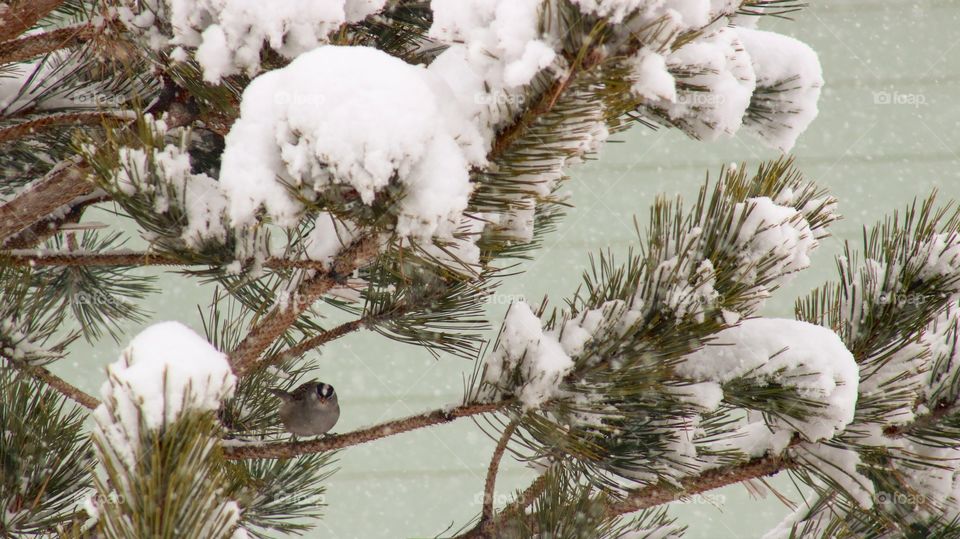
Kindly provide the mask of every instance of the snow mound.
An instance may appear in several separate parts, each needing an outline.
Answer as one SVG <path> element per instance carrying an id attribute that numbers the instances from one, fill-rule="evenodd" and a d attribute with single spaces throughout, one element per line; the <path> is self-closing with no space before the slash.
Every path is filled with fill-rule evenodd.
<path id="1" fill-rule="evenodd" d="M 511 88 L 529 83 L 535 74 L 552 63 L 556 55 L 554 49 L 539 36 L 539 19 L 542 1 L 536 0 L 434 0 L 430 3 L 435 17 L 428 36 L 443 43 L 461 44 L 465 49 L 468 62 L 486 72 L 488 82 L 494 86 Z"/>
<path id="2" fill-rule="evenodd" d="M 104 438 L 126 458 L 133 459 L 133 449 L 139 437 L 141 422 L 147 429 L 158 429 L 177 420 L 185 410 L 214 411 L 218 409 L 222 401 L 232 396 L 236 382 L 226 355 L 218 351 L 204 339 L 179 322 L 164 322 L 152 325 L 134 338 L 118 360 L 107 367 L 108 379 L 101 388 L 103 402 L 94 412 L 98 434 Z"/>
<path id="3" fill-rule="evenodd" d="M 748 116 L 744 122 L 744 127 L 756 134 L 765 145 L 787 152 L 791 150 L 800 134 L 805 131 L 819 113 L 817 104 L 824 82 L 818 56 L 809 46 L 793 38 L 772 32 L 738 28 L 737 33 L 751 60 L 756 77 L 757 90 L 752 101 L 757 106 L 764 112 L 756 117 Z M 768 93 L 763 89 L 772 89 Z"/>
<path id="4" fill-rule="evenodd" d="M 822 405 L 813 416 L 805 420 L 792 419 L 789 424 L 773 417 L 773 431 L 788 429 L 800 433 L 811 441 L 831 438 L 853 420 L 858 392 L 859 368 L 853 356 L 834 332 L 820 326 L 790 319 L 756 318 L 741 321 L 739 325 L 720 331 L 709 345 L 687 356 L 677 368 L 677 373 L 694 381 L 722 384 L 747 375 L 758 383 L 776 383 L 792 388 L 801 396 Z"/>
<path id="5" fill-rule="evenodd" d="M 302 208 L 300 203 L 290 192 L 291 185 L 301 189 L 302 196 L 322 195 L 325 190 L 342 186 L 353 188 L 364 203 L 369 204 L 392 183 L 398 183 L 405 191 L 397 209 L 397 230 L 402 236 L 431 237 L 442 224 L 449 229 L 466 206 L 470 190 L 468 170 L 471 163 L 457 139 L 466 129 L 461 118 L 443 104 L 434 89 L 440 84 L 422 67 L 412 66 L 381 51 L 364 47 L 324 46 L 296 58 L 288 66 L 257 77 L 243 93 L 240 116 L 228 134 L 222 162 L 221 184 L 231 197 L 230 216 L 234 226 L 252 224 L 261 205 L 280 226 L 295 226 Z"/>

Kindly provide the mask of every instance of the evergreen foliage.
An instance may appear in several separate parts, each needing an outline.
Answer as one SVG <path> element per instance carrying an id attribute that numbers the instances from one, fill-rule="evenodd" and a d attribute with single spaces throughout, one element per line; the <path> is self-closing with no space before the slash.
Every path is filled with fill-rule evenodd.
<path id="1" fill-rule="evenodd" d="M 489 434 L 502 440 L 490 464 L 487 504 L 457 537 L 679 538 L 685 530 L 667 515 L 665 503 L 784 470 L 813 494 L 770 537 L 960 537 L 960 352 L 960 211 L 931 196 L 865 230 L 861 249 L 849 245 L 837 260 L 838 278 L 799 300 L 788 328 L 832 332 L 846 353 L 829 358 L 798 357 L 789 336 L 747 370 L 724 364 L 724 345 L 747 358 L 751 342 L 728 342 L 790 278 L 810 265 L 808 256 L 839 216 L 837 199 L 798 172 L 791 157 L 722 169 L 691 203 L 658 197 L 634 247 L 623 260 L 602 249 L 594 255 L 581 285 L 559 303 L 512 304 L 496 338 L 488 342 L 485 303 L 506 275 L 520 271 L 564 216 L 566 167 L 590 157 L 606 137 L 629 128 L 676 128 L 699 140 L 729 135 L 731 123 L 789 143 L 804 129 L 821 84 L 806 68 L 761 78 L 736 32 L 744 18 L 787 17 L 803 7 L 793 0 L 714 2 L 706 20 L 693 23 L 640 2 L 516 1 L 535 8 L 531 37 L 521 58 L 485 32 L 449 35 L 434 27 L 442 2 L 390 0 L 380 9 L 298 28 L 304 35 L 265 36 L 214 70 L 213 37 L 224 5 L 213 2 L 131 0 L 43 2 L 16 0 L 6 7 L 21 17 L 0 30 L 0 356 L 0 536 L 260 538 L 304 534 L 328 511 L 324 496 L 341 448 L 481 414 Z M 461 208 L 428 235 L 403 231 L 403 203 L 422 195 L 406 167 L 394 164 L 388 183 L 367 192 L 349 174 L 330 176 L 335 163 L 319 162 L 313 184 L 278 166 L 276 176 L 295 222 L 283 223 L 265 202 L 248 223 L 233 211 L 234 192 L 221 175 L 234 126 L 251 112 L 241 105 L 260 74 L 294 68 L 302 45 L 318 27 L 315 46 L 371 47 L 402 61 L 431 87 L 447 84 L 438 66 L 457 52 L 487 76 L 472 99 L 474 127 L 452 135 L 469 186 Z M 310 352 L 354 330 L 424 349 L 443 361 L 451 356 L 476 362 L 460 405 L 315 440 L 298 440 L 283 431 L 272 390 L 299 387 L 319 364 Z M 237 378 L 210 409 L 173 375 L 157 381 L 162 422 L 106 390 L 136 386 L 111 374 L 101 403 L 44 368 L 70 356 L 75 339 L 127 341 L 120 323 L 147 319 L 143 303 L 155 292 L 153 265 L 217 287 L 213 297 L 199 301 L 205 340 L 225 355 Z M 544 471 L 505 508 L 489 505 L 504 452 Z M 79 220 L 91 204 L 116 213 L 149 247 L 139 252 L 122 247 L 130 237 Z M 277 140 L 286 165 L 298 164 L 301 139 Z M 551 50 L 524 80 L 524 57 L 541 46 Z M 438 116 L 466 98 L 452 91 L 439 98 Z M 721 89 L 733 86 L 744 106 L 731 112 Z M 727 47 L 718 57 L 694 58 L 697 47 Z M 82 425 L 89 414 L 68 399 L 95 410 L 92 434 Z M 197 16 L 178 21 L 178 6 L 189 5 Z M 855 406 L 840 397 L 857 383 Z M 656 76 L 669 78 L 673 95 L 658 87 Z M 487 65 L 469 56 L 483 50 Z"/>

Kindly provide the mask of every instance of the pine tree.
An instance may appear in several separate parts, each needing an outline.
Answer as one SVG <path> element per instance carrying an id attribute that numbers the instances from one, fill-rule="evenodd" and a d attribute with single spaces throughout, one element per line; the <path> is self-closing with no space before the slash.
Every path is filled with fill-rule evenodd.
<path id="1" fill-rule="evenodd" d="M 452 534 L 457 537 L 681 537 L 685 529 L 666 514 L 665 505 L 723 486 L 786 473 L 812 493 L 769 537 L 960 537 L 960 352 L 960 209 L 931 195 L 863 230 L 862 246 L 847 244 L 835 278 L 797 301 L 795 320 L 759 317 L 763 302 L 802 269 L 838 217 L 838 200 L 804 177 L 787 155 L 756 167 L 727 166 L 706 180 L 693 204 L 658 197 L 632 251 L 623 260 L 599 250 L 580 286 L 559 303 L 514 303 L 489 343 L 483 305 L 506 273 L 519 271 L 563 216 L 565 168 L 593 155 L 607 137 L 629 128 L 674 128 L 705 142 L 743 131 L 786 153 L 815 116 L 822 80 L 816 53 L 792 38 L 756 29 L 768 17 L 787 17 L 803 7 L 792 0 L 649 1 L 645 0 L 319 0 L 309 3 L 190 0 L 13 0 L 0 9 L 0 294 L 0 534 L 6 536 L 243 538 L 299 535 L 331 508 L 320 503 L 339 450 L 468 417 L 483 418 L 498 443 L 490 459 L 480 514 Z M 290 389 L 311 378 L 314 350 L 358 330 L 476 364 L 460 404 L 335 435 L 296 439 L 282 430 L 270 388 Z M 145 319 L 144 301 L 157 290 L 139 268 L 163 265 L 189 279 L 218 284 L 214 297 L 203 299 L 204 336 L 173 321 L 153 326 L 133 338 L 121 334 L 119 322 Z M 70 356 L 72 342 L 109 338 L 130 344 L 108 372 L 99 400 L 46 369 Z M 502 508 L 493 504 L 499 465 L 507 452 L 541 469 L 539 477 Z M 87 207 L 113 207 L 131 231 L 110 233 L 80 222 Z M 144 252 L 121 247 L 130 234 L 149 241 Z M 349 321 L 328 327 L 332 311 Z"/>

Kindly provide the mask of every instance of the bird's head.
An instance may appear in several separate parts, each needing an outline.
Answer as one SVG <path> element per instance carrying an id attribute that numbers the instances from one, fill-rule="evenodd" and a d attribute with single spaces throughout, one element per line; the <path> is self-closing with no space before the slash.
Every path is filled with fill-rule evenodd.
<path id="1" fill-rule="evenodd" d="M 325 403 L 336 398 L 336 394 L 334 389 L 332 385 L 320 382 L 316 384 L 315 390 L 318 399 L 321 403 Z"/>

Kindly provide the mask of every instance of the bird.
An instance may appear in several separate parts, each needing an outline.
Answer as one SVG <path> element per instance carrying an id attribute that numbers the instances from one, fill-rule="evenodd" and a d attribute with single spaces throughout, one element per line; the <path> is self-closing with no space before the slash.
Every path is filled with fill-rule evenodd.
<path id="1" fill-rule="evenodd" d="M 317 436 L 327 433 L 338 421 L 340 414 L 340 410 L 336 393 L 332 385 L 312 380 L 301 385 L 291 392 L 278 389 L 269 389 L 269 392 L 281 399 L 282 403 L 279 410 L 279 416 L 286 430 L 296 436 Z"/>

